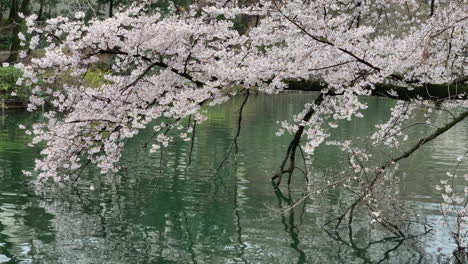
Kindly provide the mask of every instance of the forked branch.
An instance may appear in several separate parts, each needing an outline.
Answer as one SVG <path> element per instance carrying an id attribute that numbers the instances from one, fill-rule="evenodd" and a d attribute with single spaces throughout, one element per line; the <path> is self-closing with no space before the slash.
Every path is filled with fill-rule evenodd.
<path id="1" fill-rule="evenodd" d="M 288 147 L 286 154 L 283 160 L 278 172 L 273 176 L 271 180 L 274 187 L 278 188 L 281 182 L 283 174 L 288 174 L 288 185 L 290 185 L 291 179 L 292 174 L 295 168 L 295 161 L 296 151 L 299 146 L 302 135 L 304 131 L 305 127 L 304 125 L 300 125 Z M 301 120 L 307 123 L 315 112 L 316 107 L 320 106 L 324 100 L 325 94 L 321 93 L 315 100 L 313 104 Z M 289 165 L 286 169 L 288 162 L 289 160 Z"/>

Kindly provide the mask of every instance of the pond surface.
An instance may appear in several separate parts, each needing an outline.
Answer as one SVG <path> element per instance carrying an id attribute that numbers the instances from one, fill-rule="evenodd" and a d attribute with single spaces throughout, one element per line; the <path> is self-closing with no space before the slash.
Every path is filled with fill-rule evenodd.
<path id="1" fill-rule="evenodd" d="M 301 110 L 303 103 L 313 101 L 315 94 L 295 92 L 270 96 L 252 95 L 245 106 L 238 154 L 226 155 L 236 133 L 238 113 L 243 98 L 236 98 L 222 106 L 210 108 L 207 113 L 209 120 L 197 127 L 192 156 L 188 155 L 191 143 L 178 143 L 161 154 L 150 154 L 141 147 L 151 136 L 151 128 L 143 131 L 128 143 L 122 164 L 123 170 L 117 175 L 100 176 L 92 167 L 88 169 L 76 189 L 64 191 L 43 189 L 39 196 L 30 178 L 20 172 L 31 168 L 40 150 L 26 146 L 30 139 L 17 124 L 29 124 L 41 118 L 41 114 L 7 110 L 0 121 L 0 263 L 449 263 L 454 244 L 441 219 L 440 205 L 441 197 L 434 187 L 456 163 L 456 158 L 468 149 L 468 124 L 467 120 L 421 149 L 418 153 L 402 163 L 393 199 L 406 203 L 408 211 L 418 215 L 432 225 L 433 231 L 427 235 L 408 240 L 388 239 L 392 234 L 372 223 L 365 213 L 355 216 L 353 227 L 327 233 L 321 228 L 326 221 L 339 215 L 341 203 L 355 199 L 343 190 L 330 191 L 318 200 L 317 197 L 303 198 L 307 191 L 303 176 L 299 172 L 294 175 L 292 189 L 282 188 L 282 193 L 274 192 L 269 179 L 278 167 L 291 136 L 274 136 L 278 128 L 277 120 L 290 119 L 291 115 Z M 336 139 L 366 137 L 375 125 L 389 118 L 389 109 L 394 102 L 379 98 L 371 98 L 366 118 L 344 123 L 331 134 Z M 309 176 L 327 179 L 347 158 L 329 146 L 320 148 L 313 158 Z M 465 161 L 458 170 L 468 172 L 468 165 Z M 281 212 L 295 203 L 294 209 Z M 463 190 L 463 183 L 455 189 Z"/>

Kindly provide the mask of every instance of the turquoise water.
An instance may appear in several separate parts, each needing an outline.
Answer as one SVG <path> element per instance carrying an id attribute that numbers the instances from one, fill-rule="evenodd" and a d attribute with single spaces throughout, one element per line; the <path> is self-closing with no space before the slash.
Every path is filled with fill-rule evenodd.
<path id="1" fill-rule="evenodd" d="M 79 185 L 71 190 L 46 189 L 36 190 L 31 178 L 22 175 L 21 171 L 31 169 L 40 149 L 25 146 L 31 139 L 17 126 L 40 120 L 40 113 L 33 114 L 22 111 L 7 111 L 3 113 L 0 124 L 0 263 L 439 263 L 448 263 L 455 246 L 441 219 L 440 206 L 441 197 L 434 187 L 456 163 L 456 157 L 464 153 L 468 146 L 468 121 L 464 121 L 405 161 L 395 174 L 400 180 L 387 188 L 395 202 L 403 203 L 408 214 L 419 215 L 420 219 L 431 224 L 433 229 L 428 235 L 406 240 L 387 239 L 393 235 L 378 225 L 370 223 L 366 209 L 357 209 L 350 229 L 347 224 L 327 233 L 322 227 L 326 221 L 339 215 L 340 209 L 355 198 L 342 188 L 317 196 L 304 197 L 313 186 L 307 187 L 299 170 L 294 176 L 292 188 L 274 192 L 269 179 L 278 167 L 291 136 L 274 136 L 278 127 L 277 120 L 284 120 L 301 110 L 303 103 L 313 101 L 314 93 L 294 92 L 271 96 L 253 95 L 248 100 L 243 116 L 238 155 L 226 155 L 237 129 L 238 113 L 243 98 L 237 98 L 221 106 L 207 109 L 209 120 L 197 127 L 192 156 L 188 155 L 191 143 L 178 142 L 161 154 L 150 154 L 141 147 L 151 136 L 151 129 L 144 130 L 136 138 L 128 141 L 122 164 L 123 169 L 116 175 L 100 175 L 92 167 L 86 171 Z M 361 137 L 363 142 L 377 123 L 387 119 L 392 101 L 379 98 L 371 98 L 366 118 L 343 123 L 340 128 L 331 132 L 335 139 L 354 139 Z M 324 146 L 318 150 L 309 169 L 309 177 L 315 181 L 331 179 L 347 159 L 332 147 Z M 415 224 L 408 232 L 421 233 L 422 227 Z M 458 170 L 468 172 L 468 164 L 464 161 Z M 457 191 L 464 190 L 463 182 L 456 186 Z M 442 122 L 449 117 L 441 115 L 438 122 Z M 294 204 L 295 209 L 282 211 Z"/>

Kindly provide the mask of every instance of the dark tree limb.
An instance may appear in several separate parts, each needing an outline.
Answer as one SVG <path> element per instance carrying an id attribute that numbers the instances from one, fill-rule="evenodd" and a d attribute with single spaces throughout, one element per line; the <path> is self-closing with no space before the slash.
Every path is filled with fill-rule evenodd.
<path id="1" fill-rule="evenodd" d="M 288 174 L 288 184 L 290 186 L 291 176 L 295 168 L 295 161 L 296 151 L 299 146 L 300 140 L 304 131 L 305 127 L 301 125 L 296 132 L 292 140 L 289 145 L 285 156 L 280 167 L 279 171 L 273 176 L 271 180 L 274 187 L 278 188 L 281 182 L 283 174 Z M 315 112 L 315 108 L 320 105 L 324 100 L 325 94 L 321 93 L 315 100 L 313 104 L 303 118 L 301 121 L 308 122 L 312 116 Z M 289 159 L 289 166 L 287 169 L 286 166 Z"/>
<path id="2" fill-rule="evenodd" d="M 408 157 L 412 154 L 422 146 L 428 143 L 447 131 L 457 124 L 463 120 L 468 117 L 468 111 L 461 113 L 458 117 L 455 118 L 449 123 L 444 126 L 439 128 L 430 135 L 424 138 L 421 138 L 415 145 L 399 156 L 389 161 L 384 165 L 380 169 L 384 169 L 389 166 L 389 165 L 399 161 Z"/>
<path id="3" fill-rule="evenodd" d="M 455 118 L 450 122 L 444 126 L 437 129 L 430 135 L 426 137 L 422 138 L 413 146 L 403 153 L 397 157 L 391 159 L 382 165 L 375 173 L 376 174 L 372 181 L 365 187 L 361 195 L 357 194 L 358 198 L 339 216 L 327 222 L 324 226 L 328 225 L 333 222 L 336 221 L 335 229 L 337 229 L 346 215 L 350 215 L 356 206 L 357 206 L 361 203 L 366 203 L 365 197 L 370 194 L 378 181 L 384 174 L 386 169 L 393 164 L 403 159 L 407 158 L 415 152 L 421 147 L 426 144 L 430 142 L 450 129 L 454 126 L 468 117 L 468 111 L 462 113 Z M 381 224 L 390 231 L 389 227 L 395 228 L 394 232 L 399 230 L 394 226 L 388 226 L 389 222 L 381 223 Z M 402 233 L 396 232 L 398 233 L 393 232 L 398 236 L 405 237 Z"/>
<path id="4" fill-rule="evenodd" d="M 405 87 L 389 84 L 384 84 L 376 85 L 371 91 L 371 96 L 378 96 L 390 98 L 398 100 L 408 101 L 415 100 L 432 100 L 439 102 L 446 100 L 464 100 L 468 99 L 468 85 L 462 82 L 466 80 L 459 80 L 460 84 L 447 85 L 445 84 L 426 84 L 425 86 L 415 87 L 411 90 Z M 283 174 L 289 174 L 288 185 L 290 184 L 292 173 L 295 167 L 295 158 L 296 150 L 299 145 L 300 139 L 304 131 L 304 125 L 299 127 L 289 145 L 285 157 L 282 162 L 279 171 L 272 178 L 272 184 L 276 189 L 280 185 Z M 327 88 L 327 84 L 319 81 L 294 80 L 288 81 L 288 90 L 294 90 L 313 91 L 320 92 Z M 421 140 L 417 146 L 414 146 L 415 149 L 409 150 L 408 156 L 422 145 L 433 139 L 449 129 L 454 125 L 466 117 L 462 114 L 445 127 L 436 130 L 435 134 Z M 314 107 L 318 106 L 322 103 L 324 94 L 322 92 L 312 106 L 303 118 L 303 121 L 307 122 L 315 112 Z M 332 91 L 328 91 L 327 95 L 339 95 Z M 391 94 L 391 90 L 397 92 L 397 95 Z M 286 166 L 289 158 L 289 167 Z M 406 157 L 401 157 L 401 159 Z"/>
<path id="5" fill-rule="evenodd" d="M 435 9 L 435 0 L 431 0 L 430 7 L 430 12 L 429 17 L 432 17 L 434 13 Z"/>

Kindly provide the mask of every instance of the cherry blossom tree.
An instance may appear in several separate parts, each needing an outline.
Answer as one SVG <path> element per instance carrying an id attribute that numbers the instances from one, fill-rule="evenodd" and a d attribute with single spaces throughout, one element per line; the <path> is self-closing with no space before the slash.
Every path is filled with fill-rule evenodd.
<path id="1" fill-rule="evenodd" d="M 309 1 L 305 0 L 259 1 L 247 5 L 228 0 L 199 2 L 186 10 L 174 9 L 173 15 L 163 15 L 147 1 L 120 10 L 110 18 L 84 21 L 84 13 L 78 11 L 73 18 L 61 17 L 50 19 L 42 26 L 35 25 L 35 15 L 27 18 L 28 34 L 19 34 L 23 44 L 34 50 L 41 42 L 45 47 L 45 55 L 15 66 L 24 71 L 24 77 L 18 81 L 34 88 L 29 110 L 33 111 L 48 104 L 44 122 L 33 125 L 28 131 L 34 135 L 33 144 L 46 143 L 35 166 L 38 182 L 76 182 L 85 166 L 93 163 L 104 173 L 116 173 L 125 140 L 133 137 L 154 120 L 165 120 L 154 125 L 154 136 L 149 143 L 151 152 L 159 151 L 178 139 L 190 141 L 196 125 L 206 119 L 200 112 L 201 106 L 220 104 L 239 94 L 262 93 L 272 94 L 288 89 L 304 89 L 318 92 L 317 98 L 296 115 L 293 122 L 281 121 L 277 134 L 290 133 L 292 137 L 284 158 L 272 180 L 275 187 L 279 186 L 284 175 L 288 175 L 288 185 L 297 166 L 296 158 L 310 158 L 318 146 L 325 144 L 336 146 L 349 155 L 349 173 L 343 173 L 343 178 L 314 187 L 314 193 L 335 186 L 359 186 L 356 199 L 344 213 L 335 220 L 339 223 L 360 204 L 368 207 L 374 220 L 398 235 L 400 231 L 380 213 L 374 194 L 389 173 L 395 170 L 399 162 L 468 117 L 467 46 L 468 6 L 464 0 L 441 1 L 381 0 Z M 370 147 L 390 149 L 377 162 L 367 149 L 354 145 L 352 141 L 328 141 L 330 131 L 338 127 L 341 120 L 364 117 L 361 111 L 368 106 L 362 99 L 367 96 L 381 96 L 398 100 L 388 121 L 377 126 L 375 133 L 369 135 Z M 414 116 L 416 107 L 428 112 L 448 112 L 452 118 L 409 146 L 403 143 L 408 139 L 408 121 Z M 459 225 L 456 238 L 460 250 L 466 249 L 466 226 L 468 221 L 467 192 L 454 197 L 449 184 L 444 184 L 445 212 L 456 211 Z M 112 68 L 104 75 L 105 83 L 98 88 L 87 86 L 83 79 L 91 68 L 104 61 Z M 241 33 L 234 28 L 234 20 L 240 16 L 249 17 L 253 22 Z M 428 113 L 421 126 L 430 126 L 433 121 Z M 464 177 L 456 170 L 452 177 Z"/>

